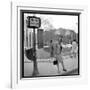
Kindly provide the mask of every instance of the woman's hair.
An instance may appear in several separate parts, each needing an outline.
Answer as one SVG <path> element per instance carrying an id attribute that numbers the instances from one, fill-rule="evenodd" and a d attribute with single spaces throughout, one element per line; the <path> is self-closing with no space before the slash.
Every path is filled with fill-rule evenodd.
<path id="1" fill-rule="evenodd" d="M 50 40 L 50 43 L 52 43 L 52 40 Z"/>

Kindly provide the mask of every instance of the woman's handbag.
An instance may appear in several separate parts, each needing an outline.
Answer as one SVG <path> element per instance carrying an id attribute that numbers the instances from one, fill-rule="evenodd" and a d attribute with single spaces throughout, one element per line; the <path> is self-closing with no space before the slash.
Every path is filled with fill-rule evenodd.
<path id="1" fill-rule="evenodd" d="M 54 62 L 53 60 L 53 65 L 57 65 L 58 63 L 58 61 L 56 59 Z"/>

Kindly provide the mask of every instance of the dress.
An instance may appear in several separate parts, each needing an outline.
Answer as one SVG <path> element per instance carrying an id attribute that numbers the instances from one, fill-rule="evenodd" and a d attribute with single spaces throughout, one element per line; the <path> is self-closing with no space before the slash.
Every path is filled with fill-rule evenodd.
<path id="1" fill-rule="evenodd" d="M 57 44 L 56 46 L 56 50 L 55 57 L 57 61 L 58 59 L 58 62 L 63 62 L 63 59 L 61 53 L 61 48 L 60 44 Z"/>

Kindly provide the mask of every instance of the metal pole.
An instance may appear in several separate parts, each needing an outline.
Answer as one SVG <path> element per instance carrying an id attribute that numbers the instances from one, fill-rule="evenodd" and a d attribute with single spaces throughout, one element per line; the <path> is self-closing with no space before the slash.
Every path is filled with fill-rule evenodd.
<path id="1" fill-rule="evenodd" d="M 35 28 L 33 28 L 33 76 L 37 76 L 39 74 L 37 64 L 36 51 L 36 37 L 35 32 Z"/>

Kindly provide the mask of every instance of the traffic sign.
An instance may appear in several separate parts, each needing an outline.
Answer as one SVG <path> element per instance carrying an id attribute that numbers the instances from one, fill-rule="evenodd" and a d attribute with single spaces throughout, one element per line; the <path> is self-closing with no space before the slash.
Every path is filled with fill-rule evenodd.
<path id="1" fill-rule="evenodd" d="M 33 16 L 28 16 L 27 19 L 27 27 L 30 28 L 39 28 L 41 25 L 41 19 L 39 17 Z"/>

